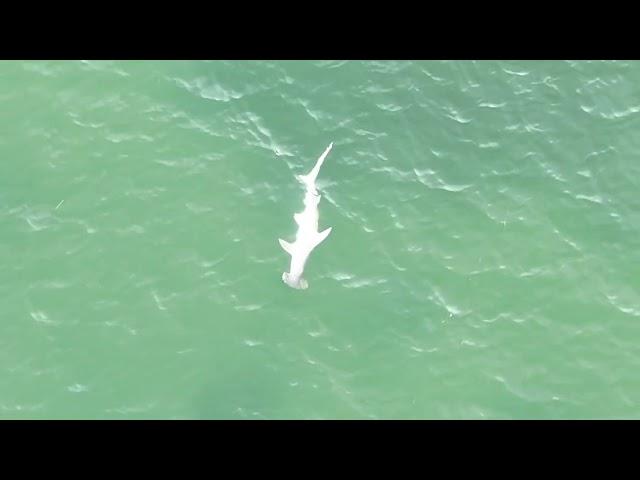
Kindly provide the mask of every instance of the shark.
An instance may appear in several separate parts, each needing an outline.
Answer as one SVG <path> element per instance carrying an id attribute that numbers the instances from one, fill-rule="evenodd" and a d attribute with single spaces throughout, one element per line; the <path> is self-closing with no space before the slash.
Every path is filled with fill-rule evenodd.
<path id="1" fill-rule="evenodd" d="M 333 146 L 332 141 L 319 158 L 310 172 L 305 175 L 296 175 L 296 179 L 305 186 L 304 203 L 304 211 L 294 214 L 294 219 L 297 225 L 297 229 L 295 241 L 291 243 L 279 238 L 279 242 L 282 247 L 291 257 L 289 271 L 282 274 L 282 279 L 285 284 L 296 289 L 308 289 L 308 283 L 302 276 L 308 259 L 312 251 L 327 238 L 332 231 L 332 227 L 327 228 L 319 233 L 318 228 L 319 217 L 318 208 L 321 197 L 316 186 L 316 180 L 321 167 Z"/>

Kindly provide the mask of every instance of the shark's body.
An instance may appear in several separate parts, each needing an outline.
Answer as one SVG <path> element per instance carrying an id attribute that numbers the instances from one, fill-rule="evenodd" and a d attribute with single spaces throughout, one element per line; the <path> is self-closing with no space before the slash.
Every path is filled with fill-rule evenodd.
<path id="1" fill-rule="evenodd" d="M 318 207 L 321 197 L 317 191 L 315 182 L 321 166 L 332 147 L 332 142 L 319 158 L 309 174 L 297 177 L 300 182 L 305 185 L 304 208 L 302 212 L 293 215 L 298 227 L 295 240 L 292 244 L 279 238 L 279 243 L 285 251 L 291 255 L 291 260 L 289 272 L 284 272 L 282 278 L 285 283 L 293 288 L 304 289 L 308 288 L 308 283 L 302 276 L 306 262 L 313 249 L 325 239 L 331 231 L 331 227 L 318 233 Z"/>

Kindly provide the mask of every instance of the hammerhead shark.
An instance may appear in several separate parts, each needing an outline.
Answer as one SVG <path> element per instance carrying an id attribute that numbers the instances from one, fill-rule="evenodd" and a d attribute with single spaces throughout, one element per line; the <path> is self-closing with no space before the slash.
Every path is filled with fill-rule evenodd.
<path id="1" fill-rule="evenodd" d="M 308 283 L 302 276 L 308 258 L 312 251 L 330 234 L 332 226 L 318 233 L 318 207 L 321 197 L 317 190 L 315 182 L 322 164 L 333 146 L 333 141 L 318 159 L 312 170 L 306 175 L 296 175 L 296 178 L 306 187 L 304 198 L 304 211 L 294 214 L 294 219 L 298 226 L 295 242 L 291 243 L 279 238 L 279 242 L 282 247 L 291 257 L 290 270 L 282 274 L 282 280 L 292 288 L 301 289 L 308 289 Z"/>

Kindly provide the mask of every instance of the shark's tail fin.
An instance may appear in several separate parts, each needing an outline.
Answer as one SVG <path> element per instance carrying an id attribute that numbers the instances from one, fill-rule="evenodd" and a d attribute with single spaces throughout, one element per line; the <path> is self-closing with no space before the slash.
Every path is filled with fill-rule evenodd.
<path id="1" fill-rule="evenodd" d="M 318 159 L 314 167 L 308 174 L 304 175 L 296 175 L 296 178 L 308 188 L 315 188 L 315 182 L 318 175 L 320 169 L 326 157 L 331 150 L 333 145 L 333 141 L 329 145 Z"/>

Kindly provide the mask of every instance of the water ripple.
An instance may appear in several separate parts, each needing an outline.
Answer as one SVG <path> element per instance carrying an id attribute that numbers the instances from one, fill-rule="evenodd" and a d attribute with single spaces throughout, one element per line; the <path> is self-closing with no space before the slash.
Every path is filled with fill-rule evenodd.
<path id="1" fill-rule="evenodd" d="M 237 100 L 245 96 L 241 93 L 229 88 L 225 88 L 218 83 L 213 83 L 208 79 L 203 77 L 199 77 L 190 81 L 179 78 L 171 79 L 177 84 L 191 93 L 205 99 L 221 102 L 228 102 L 232 100 Z"/>
<path id="2" fill-rule="evenodd" d="M 413 170 L 418 180 L 424 185 L 432 189 L 439 189 L 455 193 L 463 191 L 472 186 L 471 184 L 461 184 L 463 185 L 448 184 L 440 178 L 434 170 L 428 169 L 419 170 L 415 168 Z"/>
<path id="3" fill-rule="evenodd" d="M 640 305 L 636 306 L 627 305 L 623 305 L 623 302 L 621 302 L 618 295 L 608 294 L 607 293 L 606 297 L 610 304 L 616 308 L 619 311 L 627 315 L 630 315 L 636 317 L 640 317 Z"/>

